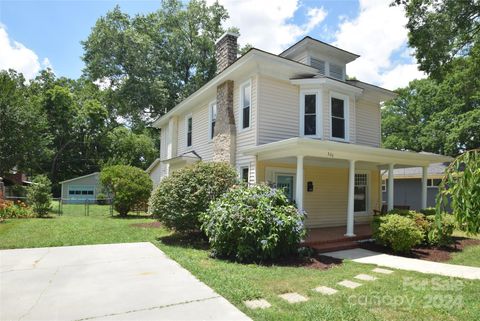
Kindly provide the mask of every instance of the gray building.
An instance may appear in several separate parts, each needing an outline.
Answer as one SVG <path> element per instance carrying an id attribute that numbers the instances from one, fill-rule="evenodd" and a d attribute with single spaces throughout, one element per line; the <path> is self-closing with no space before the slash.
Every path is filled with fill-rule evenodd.
<path id="1" fill-rule="evenodd" d="M 61 197 L 64 203 L 83 203 L 87 201 L 93 202 L 101 191 L 101 187 L 99 177 L 99 172 L 95 172 L 90 174 L 78 177 L 60 182 L 61 186 Z"/>
<path id="2" fill-rule="evenodd" d="M 416 167 L 414 168 L 403 168 L 394 170 L 394 205 L 407 205 L 413 210 L 421 210 L 421 191 L 422 167 Z M 438 191 L 438 186 L 440 183 L 446 168 L 448 167 L 449 163 L 436 163 L 431 165 L 428 167 L 427 184 L 427 207 L 435 207 L 436 203 L 436 198 Z M 388 177 L 388 173 L 385 173 L 382 177 L 382 199 L 384 203 L 387 199 L 388 186 L 387 181 Z"/>

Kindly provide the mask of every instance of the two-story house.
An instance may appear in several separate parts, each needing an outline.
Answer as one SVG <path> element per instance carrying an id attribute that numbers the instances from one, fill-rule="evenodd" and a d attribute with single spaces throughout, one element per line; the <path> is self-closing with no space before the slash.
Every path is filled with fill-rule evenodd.
<path id="1" fill-rule="evenodd" d="M 253 48 L 237 59 L 237 34 L 227 33 L 216 42 L 218 73 L 214 78 L 155 122 L 154 126 L 161 130 L 161 154 L 148 170 L 155 183 L 173 171 L 198 160 L 228 162 L 237 168 L 240 177 L 251 184 L 265 182 L 284 188 L 287 196 L 308 213 L 306 227 L 345 226 L 345 236 L 355 236 L 354 223 L 369 222 L 374 209 L 381 208 L 382 179 L 379 171 L 387 169 L 392 174 L 394 168 L 423 167 L 425 174 L 428 164 L 449 161 L 449 157 L 427 153 L 416 153 L 381 148 L 381 103 L 395 97 L 393 92 L 361 81 L 347 79 L 347 65 L 360 56 L 309 37 L 306 37 L 278 55 Z M 393 175 L 389 175 L 388 207 L 393 209 Z M 422 186 L 422 205 L 426 206 L 426 177 Z"/>

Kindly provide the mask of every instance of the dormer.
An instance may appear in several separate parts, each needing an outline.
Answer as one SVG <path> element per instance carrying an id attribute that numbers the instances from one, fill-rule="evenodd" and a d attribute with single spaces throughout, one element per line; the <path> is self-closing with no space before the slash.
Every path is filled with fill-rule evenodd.
<path id="1" fill-rule="evenodd" d="M 323 42 L 307 36 L 280 54 L 279 56 L 306 64 L 318 69 L 321 74 L 338 80 L 345 81 L 346 77 L 346 65 L 359 57 L 359 55 L 354 54 Z"/>

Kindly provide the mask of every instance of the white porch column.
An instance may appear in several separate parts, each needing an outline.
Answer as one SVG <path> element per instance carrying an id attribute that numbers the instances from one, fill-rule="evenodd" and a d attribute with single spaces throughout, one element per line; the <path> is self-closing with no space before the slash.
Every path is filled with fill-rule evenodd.
<path id="1" fill-rule="evenodd" d="M 354 196 L 355 174 L 355 160 L 349 160 L 348 186 L 348 191 L 347 214 L 347 230 L 345 236 L 351 237 L 355 236 L 354 231 Z"/>
<path id="2" fill-rule="evenodd" d="M 296 184 L 295 188 L 296 188 L 295 198 L 298 210 L 299 209 L 303 209 L 303 185 L 304 171 L 303 164 L 304 156 L 302 155 L 298 155 L 297 158 L 296 180 Z"/>
<path id="3" fill-rule="evenodd" d="M 388 188 L 388 202 L 387 207 L 388 211 L 392 210 L 394 206 L 394 164 L 389 164 L 388 171 L 388 185 L 387 190 Z"/>
<path id="4" fill-rule="evenodd" d="M 427 207 L 427 182 L 428 166 L 423 166 L 422 169 L 422 173 L 421 192 L 421 208 L 424 209 Z"/>

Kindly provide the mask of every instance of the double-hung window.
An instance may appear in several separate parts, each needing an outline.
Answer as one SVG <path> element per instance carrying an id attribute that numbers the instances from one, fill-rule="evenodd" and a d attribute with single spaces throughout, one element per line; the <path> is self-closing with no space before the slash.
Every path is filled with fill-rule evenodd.
<path id="1" fill-rule="evenodd" d="M 250 127 L 251 109 L 251 86 L 250 82 L 247 82 L 240 87 L 240 114 L 241 120 L 240 118 L 241 129 L 246 129 Z"/>
<path id="2" fill-rule="evenodd" d="M 364 173 L 355 173 L 354 200 L 354 212 L 365 213 L 368 209 L 368 174 Z"/>
<path id="3" fill-rule="evenodd" d="M 210 138 L 211 139 L 213 139 L 215 132 L 215 127 L 217 115 L 217 106 L 216 102 L 212 102 L 210 105 L 209 110 L 210 128 L 209 132 Z"/>
<path id="4" fill-rule="evenodd" d="M 191 147 L 192 145 L 192 138 L 193 122 L 192 117 L 190 114 L 186 119 L 186 145 L 187 147 Z"/>
<path id="5" fill-rule="evenodd" d="M 318 92 L 314 91 L 306 91 L 302 92 L 300 106 L 301 104 L 301 117 L 300 121 L 301 125 L 301 136 L 308 136 L 321 137 L 321 115 L 319 106 L 320 100 Z"/>
<path id="6" fill-rule="evenodd" d="M 348 141 L 348 97 L 340 95 L 332 95 L 331 98 L 331 138 L 337 140 Z"/>
<path id="7" fill-rule="evenodd" d="M 430 188 L 438 188 L 439 184 L 440 186 L 441 180 L 442 179 L 427 179 L 427 187 Z"/>
<path id="8" fill-rule="evenodd" d="M 247 166 L 244 166 L 240 167 L 240 177 L 242 182 L 248 183 L 249 179 L 249 167 Z"/>

